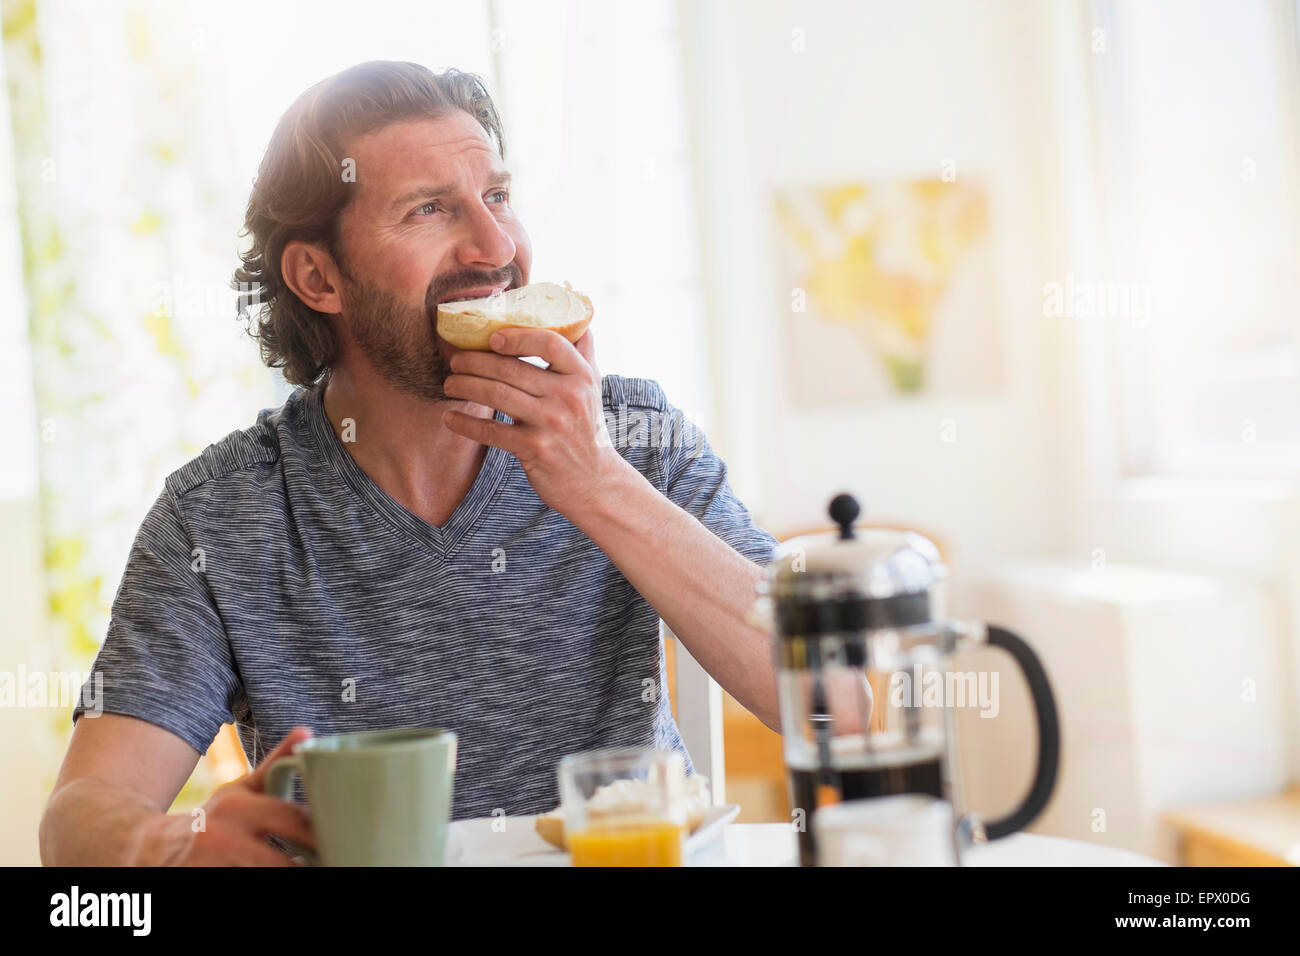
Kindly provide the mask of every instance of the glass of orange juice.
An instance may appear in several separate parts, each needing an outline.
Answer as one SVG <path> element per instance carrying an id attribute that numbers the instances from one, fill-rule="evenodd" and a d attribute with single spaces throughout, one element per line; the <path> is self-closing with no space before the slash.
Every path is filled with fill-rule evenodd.
<path id="1" fill-rule="evenodd" d="M 571 755 L 561 760 L 558 771 L 561 806 L 564 817 L 566 841 L 574 866 L 681 866 L 686 833 L 685 768 L 681 753 L 643 748 L 619 748 Z"/>

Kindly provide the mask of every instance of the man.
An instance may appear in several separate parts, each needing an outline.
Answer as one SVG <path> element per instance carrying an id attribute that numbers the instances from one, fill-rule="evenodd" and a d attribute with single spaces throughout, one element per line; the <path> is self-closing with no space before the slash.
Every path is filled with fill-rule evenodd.
<path id="1" fill-rule="evenodd" d="M 528 284 L 532 246 L 511 205 L 500 120 L 479 78 L 453 70 L 437 76 L 416 64 L 377 62 L 357 66 L 310 88 L 281 119 L 259 170 L 245 216 L 251 243 L 235 280 L 260 292 L 261 310 L 254 332 L 265 360 L 299 387 L 280 409 L 262 411 L 254 427 L 231 434 L 168 477 L 134 544 L 95 670 L 104 676 L 102 715 L 74 711 L 75 731 L 40 830 L 45 863 L 289 863 L 267 838 L 314 846 L 305 810 L 264 792 L 266 766 L 308 736 L 399 727 L 446 727 L 460 737 L 453 817 L 544 812 L 556 805 L 555 763 L 569 753 L 622 744 L 685 750 L 662 687 L 661 616 L 715 679 L 770 727 L 777 724 L 775 681 L 767 641 L 744 617 L 774 543 L 731 492 L 723 463 L 653 381 L 598 373 L 592 332 L 573 344 L 548 329 L 510 329 L 491 353 L 460 352 L 435 335 L 436 304 Z M 205 807 L 203 830 L 165 812 L 223 722 L 235 722 L 255 772 L 218 790 Z"/>

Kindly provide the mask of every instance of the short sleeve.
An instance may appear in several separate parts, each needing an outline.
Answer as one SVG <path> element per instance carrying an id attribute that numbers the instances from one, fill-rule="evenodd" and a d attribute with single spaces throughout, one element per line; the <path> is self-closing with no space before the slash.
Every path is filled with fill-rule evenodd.
<path id="1" fill-rule="evenodd" d="M 694 515 L 717 536 L 746 558 L 760 565 L 768 564 L 777 545 L 774 537 L 756 524 L 751 514 L 729 485 L 727 465 L 713 450 L 702 430 L 678 409 L 669 404 L 667 414 L 668 439 L 662 448 L 667 497 L 680 507 Z"/>
<path id="2" fill-rule="evenodd" d="M 203 575 L 207 557 L 192 545 L 171 492 L 164 490 L 145 518 L 130 551 L 123 578 L 113 605 L 107 634 L 72 716 L 74 722 L 83 715 L 93 718 L 101 711 L 144 719 L 181 737 L 200 753 L 204 753 L 223 724 L 235 720 L 231 709 L 241 691 L 224 628 Z"/>

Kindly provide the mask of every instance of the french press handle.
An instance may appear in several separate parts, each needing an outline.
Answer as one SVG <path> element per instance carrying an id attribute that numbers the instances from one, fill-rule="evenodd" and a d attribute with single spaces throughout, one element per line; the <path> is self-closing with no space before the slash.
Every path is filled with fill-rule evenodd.
<path id="1" fill-rule="evenodd" d="M 1040 660 L 1029 645 L 1020 637 L 1005 628 L 987 625 L 987 643 L 1008 652 L 1016 661 L 1026 679 L 1036 714 L 1039 740 L 1036 771 L 1032 785 L 1021 804 L 1005 816 L 982 825 L 988 840 L 1001 838 L 1025 828 L 1040 814 L 1050 799 L 1058 776 L 1060 743 L 1059 720 L 1052 689 Z"/>

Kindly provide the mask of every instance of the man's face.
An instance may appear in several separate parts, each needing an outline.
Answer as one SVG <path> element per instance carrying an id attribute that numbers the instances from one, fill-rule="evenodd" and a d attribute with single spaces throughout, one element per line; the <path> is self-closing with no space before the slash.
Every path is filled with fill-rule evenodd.
<path id="1" fill-rule="evenodd" d="M 350 362 L 358 351 L 389 384 L 431 401 L 445 400 L 442 388 L 455 348 L 436 334 L 436 306 L 442 302 L 520 287 L 528 282 L 532 248 L 522 224 L 511 207 L 508 175 L 485 129 L 467 113 L 457 110 L 443 118 L 402 121 L 357 138 L 348 146 L 356 165 L 356 194 L 345 209 L 340 224 L 342 287 L 341 351 L 335 365 Z"/>

